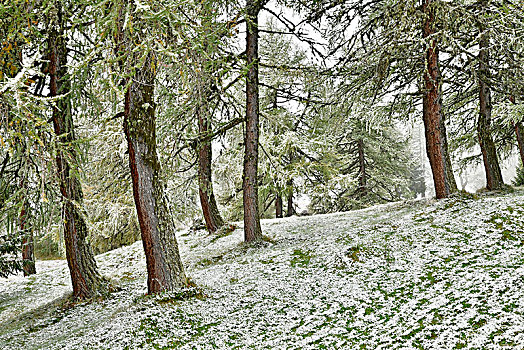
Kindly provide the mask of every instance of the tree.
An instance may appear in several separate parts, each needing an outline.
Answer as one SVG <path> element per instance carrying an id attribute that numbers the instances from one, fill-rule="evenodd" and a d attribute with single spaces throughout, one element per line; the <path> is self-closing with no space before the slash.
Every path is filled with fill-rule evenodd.
<path id="1" fill-rule="evenodd" d="M 18 249 L 14 249 L 14 243 L 21 239 L 21 255 L 22 259 L 21 266 L 26 276 L 36 273 L 35 264 L 33 239 L 31 222 L 28 218 L 28 202 L 27 178 L 28 174 L 26 140 L 22 132 L 16 132 L 14 138 L 14 144 L 4 155 L 0 175 L 3 181 L 0 182 L 0 191 L 3 197 L 0 201 L 0 209 L 9 211 L 9 208 L 4 208 L 5 202 L 9 202 L 9 197 L 16 198 L 20 204 L 14 207 L 18 212 L 17 233 L 20 237 L 16 238 L 4 236 L 2 253 L 18 253 Z M 22 34 L 13 36 L 13 27 L 18 27 L 15 20 L 10 23 L 2 23 L 0 29 L 3 39 L 1 43 L 0 60 L 0 82 L 9 79 L 14 79 L 21 69 L 22 63 L 22 52 L 24 43 L 21 39 Z M 2 94 L 0 98 L 0 123 L 13 125 L 13 110 L 7 97 Z M 16 259 L 2 263 L 5 274 L 12 273 L 21 268 Z M 7 171 L 9 163 L 13 164 L 14 172 L 11 181 L 19 184 L 18 188 L 12 185 L 8 185 Z M 12 230 L 9 218 L 4 218 L 7 225 L 4 229 Z M 26 15 L 27 8 L 23 6 L 18 15 Z M 4 147 L 4 132 L 0 136 Z"/>
<path id="2" fill-rule="evenodd" d="M 28 205 L 25 198 L 22 198 L 21 202 L 21 208 L 19 218 L 19 228 L 22 235 L 22 267 L 24 272 L 24 276 L 28 276 L 36 273 L 35 259 L 34 250 L 34 240 L 33 236 L 32 227 L 28 227 L 27 222 L 28 214 Z M 27 189 L 25 189 L 25 181 L 21 179 L 20 187 L 26 191 L 23 192 L 27 192 Z"/>
<path id="3" fill-rule="evenodd" d="M 78 166 L 78 155 L 75 146 L 76 139 L 73 121 L 71 101 L 67 95 L 71 89 L 67 68 L 67 51 L 65 27 L 66 14 L 63 10 L 61 2 L 55 1 L 50 4 L 51 8 L 49 18 L 47 43 L 49 64 L 48 69 L 50 78 L 49 89 L 49 96 L 57 99 L 52 109 L 52 121 L 57 140 L 56 165 L 63 205 L 62 216 L 67 260 L 70 272 L 73 288 L 73 296 L 78 299 L 86 299 L 95 296 L 105 284 L 98 272 L 92 251 L 86 240 L 88 231 L 82 207 L 83 194 L 80 182 L 75 173 Z"/>
<path id="4" fill-rule="evenodd" d="M 424 75 L 425 89 L 423 93 L 423 120 L 425 129 L 426 141 L 426 149 L 432 171 L 436 195 L 437 198 L 445 198 L 451 193 L 449 172 L 448 169 L 450 164 L 446 161 L 444 145 L 446 144 L 443 131 L 442 98 L 442 81 L 439 63 L 439 46 L 437 38 L 435 37 L 436 29 L 436 1 L 430 0 L 423 0 L 422 6 L 425 17 L 423 28 L 423 37 L 426 41 L 426 70 Z"/>
<path id="5" fill-rule="evenodd" d="M 135 202 L 146 259 L 148 275 L 148 293 L 157 293 L 185 287 L 188 283 L 179 253 L 175 226 L 164 193 L 164 187 L 162 181 L 161 167 L 156 150 L 156 126 L 154 92 L 155 79 L 158 62 L 155 52 L 150 50 L 141 57 L 134 49 L 146 38 L 140 36 L 141 17 L 137 17 L 128 29 L 120 28 L 127 31 L 121 36 L 125 41 L 128 64 L 133 64 L 134 74 L 126 80 L 124 111 L 124 130 L 128 144 L 129 160 Z M 119 16 L 119 24 L 123 18 Z"/>
<path id="6" fill-rule="evenodd" d="M 407 135 L 402 135 L 392 122 L 387 119 L 389 112 L 387 107 L 379 107 L 372 109 L 369 104 L 353 105 L 326 106 L 322 114 L 318 116 L 312 127 L 317 134 L 312 143 L 321 145 L 314 149 L 308 150 L 308 158 L 312 159 L 306 174 L 307 192 L 311 200 L 310 206 L 313 211 L 319 213 L 343 211 L 359 209 L 370 205 L 409 198 L 413 196 L 409 188 L 411 181 L 411 169 L 414 165 L 408 148 Z M 346 111 L 350 108 L 353 113 L 349 117 Z"/>
<path id="7" fill-rule="evenodd" d="M 213 234 L 224 225 L 224 221 L 219 211 L 214 193 L 212 179 L 212 138 L 207 137 L 213 132 L 212 128 L 211 101 L 215 86 L 212 80 L 212 76 L 215 64 L 211 60 L 218 44 L 219 39 L 212 34 L 212 29 L 219 26 L 214 21 L 211 6 L 214 5 L 210 2 L 202 3 L 202 11 L 200 12 L 203 42 L 201 52 L 194 52 L 194 58 L 197 64 L 196 74 L 195 95 L 196 102 L 195 111 L 195 115 L 198 122 L 198 126 L 199 136 L 203 141 L 198 142 L 197 146 L 198 158 L 198 171 L 199 193 L 200 202 L 207 230 Z"/>
<path id="8" fill-rule="evenodd" d="M 258 15 L 261 8 L 261 0 L 247 0 L 246 7 L 246 21 L 247 25 L 246 36 L 246 54 L 247 64 L 246 87 L 246 118 L 245 137 L 244 144 L 245 148 L 244 159 L 243 182 L 244 224 L 244 238 L 246 242 L 258 241 L 262 239 L 262 234 L 260 222 L 258 203 L 258 153 L 259 131 L 259 88 L 258 67 L 259 63 L 258 50 Z"/>
<path id="9" fill-rule="evenodd" d="M 480 154 L 474 154 L 463 159 L 462 162 L 483 162 L 486 176 L 486 187 L 490 189 L 501 188 L 503 184 L 498 157 L 508 157 L 514 145 L 508 116 L 497 114 L 497 105 L 505 104 L 518 89 L 515 79 L 520 73 L 515 67 L 518 63 L 519 52 L 518 45 L 513 43 L 518 32 L 521 10 L 508 3 L 504 4 L 488 1 L 467 2 L 463 1 L 447 9 L 450 19 L 441 25 L 445 43 L 444 51 L 447 55 L 443 64 L 445 72 L 447 101 L 443 104 L 447 114 L 454 119 L 452 135 L 454 147 L 462 152 L 470 152 L 480 146 Z M 451 20 L 460 17 L 460 21 Z"/>
<path id="10" fill-rule="evenodd" d="M 486 179 L 486 186 L 488 190 L 499 189 L 504 185 L 502 175 L 497 156 L 495 145 L 491 136 L 491 116 L 492 104 L 491 99 L 489 58 L 489 48 L 490 44 L 489 33 L 486 32 L 486 29 L 480 24 L 479 29 L 481 37 L 479 44 L 479 54 L 478 58 L 479 64 L 478 72 L 479 86 L 479 102 L 480 106 L 477 127 L 477 132 L 485 169 Z M 483 8 L 487 5 L 487 1 L 482 1 Z"/>
<path id="11" fill-rule="evenodd" d="M 332 72 L 344 82 L 340 84 L 341 92 L 348 98 L 355 95 L 366 96 L 378 104 L 405 105 L 404 112 L 390 117 L 405 118 L 422 103 L 422 118 L 424 122 L 426 133 L 427 154 L 430 161 L 437 198 L 444 198 L 457 188 L 452 172 L 446 138 L 444 117 L 442 109 L 442 80 L 439 63 L 440 42 L 442 34 L 440 29 L 445 18 L 441 15 L 448 5 L 444 2 L 429 0 L 396 2 L 387 0 L 375 1 L 363 1 L 348 0 L 319 2 L 310 7 L 300 2 L 299 10 L 306 10 L 308 22 L 320 24 L 326 19 L 330 25 L 329 36 L 330 46 L 327 55 L 332 58 L 333 64 Z"/>

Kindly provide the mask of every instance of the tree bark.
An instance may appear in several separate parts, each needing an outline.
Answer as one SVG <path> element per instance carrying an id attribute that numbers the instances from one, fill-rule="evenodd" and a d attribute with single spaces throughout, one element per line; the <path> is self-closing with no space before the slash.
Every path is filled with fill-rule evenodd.
<path id="1" fill-rule="evenodd" d="M 276 194 L 275 201 L 275 214 L 276 218 L 283 218 L 283 203 L 282 196 L 279 191 L 279 193 Z"/>
<path id="2" fill-rule="evenodd" d="M 200 144 L 198 163 L 199 162 L 198 172 L 199 184 L 199 194 L 201 206 L 206 225 L 207 230 L 212 233 L 215 233 L 218 229 L 224 225 L 224 221 L 219 212 L 213 189 L 212 178 L 212 148 L 211 141 L 205 141 Z M 199 114 L 198 118 L 199 122 L 199 131 L 201 135 L 210 132 L 210 120 Z"/>
<path id="3" fill-rule="evenodd" d="M 103 281 L 98 272 L 92 251 L 86 240 L 88 232 L 82 209 L 83 194 L 79 180 L 73 173 L 73 168 L 78 166 L 78 155 L 74 145 L 76 141 L 74 130 L 71 104 L 68 96 L 55 100 L 52 112 L 53 127 L 59 143 L 55 159 L 63 202 L 62 215 L 67 262 L 69 267 L 73 288 L 73 297 L 79 299 L 93 298 L 104 285 Z M 70 90 L 70 83 L 67 76 L 67 54 L 66 41 L 64 33 L 64 21 L 60 2 L 56 1 L 51 11 L 51 20 L 48 37 L 49 63 L 49 73 L 50 77 L 49 96 L 54 97 L 67 94 Z"/>
<path id="4" fill-rule="evenodd" d="M 207 230 L 211 233 L 215 233 L 218 229 L 224 225 L 224 221 L 220 214 L 216 201 L 213 189 L 212 176 L 212 139 L 205 138 L 212 133 L 212 119 L 208 102 L 212 95 L 211 76 L 207 71 L 208 65 L 205 58 L 200 54 L 196 54 L 195 60 L 199 62 L 199 69 L 197 73 L 197 83 L 195 88 L 196 96 L 196 113 L 200 138 L 203 140 L 198 143 L 198 167 L 199 195 L 202 211 L 206 225 Z M 211 51 L 208 55 L 212 55 Z"/>
<path id="5" fill-rule="evenodd" d="M 26 204 L 24 199 L 22 206 L 19 217 L 19 229 L 23 236 L 22 241 L 22 265 L 24 276 L 28 276 L 36 273 L 35 259 L 34 255 L 34 251 L 33 236 L 32 229 L 28 229 L 26 225 L 28 214 L 26 208 Z M 24 181 L 21 181 L 21 186 L 25 185 Z"/>
<path id="6" fill-rule="evenodd" d="M 524 144 L 521 129 L 522 131 L 522 124 L 519 122 L 518 122 L 514 124 L 518 146 L 521 159 L 521 163 L 524 167 Z"/>
<path id="7" fill-rule="evenodd" d="M 153 54 L 149 52 L 142 67 L 136 68 L 136 72 L 125 95 L 124 120 L 124 131 L 128 142 L 129 158 L 135 204 L 139 221 L 148 274 L 147 284 L 149 294 L 185 287 L 188 283 L 180 257 L 175 232 L 175 228 L 168 205 L 163 193 L 164 189 L 161 178 L 161 169 L 156 147 L 155 104 L 154 99 L 155 67 Z"/>
<path id="8" fill-rule="evenodd" d="M 291 179 L 287 181 L 287 208 L 286 217 L 290 217 L 296 214 L 296 212 L 294 208 L 294 204 L 293 200 L 294 194 L 293 182 Z"/>
<path id="9" fill-rule="evenodd" d="M 445 117 L 442 113 L 440 132 L 442 137 L 446 169 L 446 181 L 449 186 L 449 190 L 450 194 L 453 193 L 458 192 L 458 188 L 455 176 L 454 176 L 450 153 L 449 151 L 447 139 L 447 133 L 445 125 Z M 441 93 L 442 95 L 442 90 Z"/>
<path id="10" fill-rule="evenodd" d="M 489 35 L 483 32 L 484 28 L 480 27 L 481 37 L 479 44 L 479 86 L 479 98 L 480 106 L 477 124 L 477 132 L 483 159 L 486 177 L 486 188 L 489 190 L 499 189 L 504 185 L 495 145 L 492 138 L 491 131 L 491 114 L 492 110 L 491 97 L 491 90 L 489 84 L 490 75 L 489 68 Z"/>
<path id="11" fill-rule="evenodd" d="M 444 141 L 441 133 L 442 125 L 442 103 L 441 88 L 442 82 L 439 64 L 439 52 L 437 40 L 435 38 L 431 38 L 435 33 L 434 27 L 435 23 L 435 14 L 432 5 L 436 0 L 423 0 L 423 10 L 426 15 L 423 26 L 423 39 L 429 40 L 425 55 L 425 68 L 424 78 L 425 88 L 423 96 L 423 120 L 425 129 L 426 145 L 426 149 L 430 164 L 437 198 L 446 198 L 450 193 L 450 187 L 447 178 L 447 167 L 444 146 Z"/>
<path id="12" fill-rule="evenodd" d="M 243 195 L 244 217 L 244 238 L 246 242 L 258 241 L 262 239 L 262 234 L 260 222 L 258 203 L 258 152 L 259 130 L 259 89 L 258 85 L 259 81 L 258 72 L 259 61 L 258 54 L 258 16 L 260 9 L 260 4 L 258 0 L 247 0 L 247 8 L 246 53 L 247 65 L 248 69 L 246 83 L 246 112 L 245 145 L 243 177 Z"/>
<path id="13" fill-rule="evenodd" d="M 357 146 L 359 158 L 359 175 L 358 177 L 359 181 L 359 185 L 358 192 L 363 196 L 367 195 L 367 178 L 366 167 L 365 154 L 364 143 L 362 139 L 358 139 L 357 142 Z"/>

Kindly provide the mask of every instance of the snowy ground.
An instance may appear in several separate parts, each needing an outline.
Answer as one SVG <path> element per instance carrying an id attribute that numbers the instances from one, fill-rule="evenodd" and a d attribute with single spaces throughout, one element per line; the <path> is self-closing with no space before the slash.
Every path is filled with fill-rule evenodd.
<path id="1" fill-rule="evenodd" d="M 104 301 L 64 309 L 63 301 L 70 291 L 66 261 L 46 261 L 37 263 L 38 275 L 28 278 L 17 276 L 0 280 L 0 349 L 351 349 L 524 349 L 524 191 L 520 190 L 513 194 L 476 199 L 458 198 L 441 201 L 396 203 L 348 213 L 263 221 L 263 230 L 272 240 L 257 248 L 242 245 L 242 230 L 218 239 L 203 232 L 180 235 L 181 252 L 189 275 L 207 294 L 206 298 L 173 301 L 169 296 L 145 297 L 145 263 L 140 242 L 99 256 L 97 262 L 103 274 L 118 282 L 123 289 Z"/>

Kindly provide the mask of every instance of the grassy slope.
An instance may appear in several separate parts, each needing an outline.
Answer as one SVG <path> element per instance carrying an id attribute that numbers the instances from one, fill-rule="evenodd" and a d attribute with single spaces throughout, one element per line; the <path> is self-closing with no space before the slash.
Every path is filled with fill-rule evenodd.
<path id="1" fill-rule="evenodd" d="M 103 274 L 120 283 L 122 290 L 104 301 L 66 309 L 59 307 L 69 290 L 68 272 L 64 261 L 38 262 L 39 274 L 28 279 L 18 276 L 0 282 L 0 349 L 64 349 L 219 348 L 315 349 L 324 348 L 372 349 L 524 348 L 524 191 L 509 195 L 474 199 L 457 198 L 436 202 L 413 202 L 385 205 L 348 213 L 264 221 L 262 230 L 274 241 L 255 248 L 241 245 L 242 233 L 239 229 L 229 236 L 218 238 L 201 233 L 179 236 L 183 259 L 193 280 L 204 289 L 208 298 L 174 301 L 171 295 L 145 297 L 145 265 L 140 242 L 99 256 L 97 262 Z"/>

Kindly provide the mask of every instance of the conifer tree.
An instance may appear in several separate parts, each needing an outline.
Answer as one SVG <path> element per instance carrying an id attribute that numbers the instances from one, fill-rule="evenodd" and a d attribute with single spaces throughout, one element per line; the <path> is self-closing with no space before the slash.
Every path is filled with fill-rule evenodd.
<path id="1" fill-rule="evenodd" d="M 52 109 L 52 119 L 58 146 L 56 157 L 56 167 L 62 196 L 63 208 L 62 217 L 64 228 L 66 255 L 73 285 L 73 297 L 83 299 L 94 297 L 105 284 L 98 272 L 92 251 L 87 241 L 88 230 L 82 206 L 83 193 L 79 179 L 75 174 L 75 170 L 79 166 L 77 150 L 75 148 L 76 137 L 74 128 L 72 102 L 67 95 L 71 88 L 67 68 L 67 35 L 65 31 L 67 14 L 64 12 L 61 1 L 50 2 L 50 11 L 47 44 L 49 64 L 48 69 L 50 78 L 49 89 L 49 96 L 57 99 Z"/>

